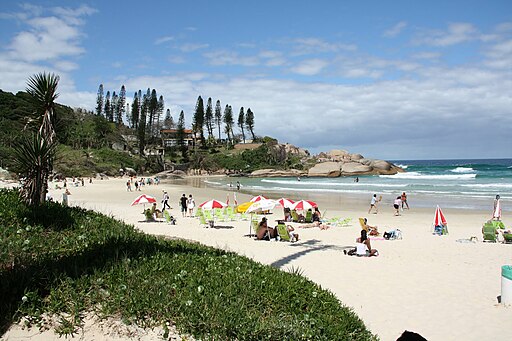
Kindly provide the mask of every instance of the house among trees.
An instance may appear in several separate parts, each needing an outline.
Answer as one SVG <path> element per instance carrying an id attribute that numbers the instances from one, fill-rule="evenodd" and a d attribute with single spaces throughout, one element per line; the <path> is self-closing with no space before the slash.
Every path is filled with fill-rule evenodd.
<path id="1" fill-rule="evenodd" d="M 179 142 L 179 133 L 178 135 L 179 129 L 161 129 L 160 134 L 162 141 L 162 145 L 164 148 L 175 147 L 179 145 L 178 140 Z M 184 145 L 189 147 L 194 147 L 197 139 L 193 130 L 189 129 L 184 129 L 183 132 L 184 134 L 183 139 Z"/>

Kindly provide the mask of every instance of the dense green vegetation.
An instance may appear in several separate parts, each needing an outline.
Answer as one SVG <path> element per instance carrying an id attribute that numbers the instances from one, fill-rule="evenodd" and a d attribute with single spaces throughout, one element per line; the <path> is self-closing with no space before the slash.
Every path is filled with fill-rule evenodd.
<path id="1" fill-rule="evenodd" d="M 131 136 L 136 139 L 143 132 L 136 126 L 130 128 L 117 122 L 110 121 L 115 113 L 108 117 L 79 109 L 74 109 L 61 105 L 55 105 L 55 127 L 59 145 L 53 171 L 69 176 L 93 176 L 97 173 L 104 173 L 108 175 L 117 175 L 120 168 L 129 167 L 139 172 L 144 171 L 156 173 L 163 170 L 163 163 L 189 164 L 191 168 L 200 168 L 212 171 L 226 169 L 247 172 L 263 168 L 294 168 L 301 169 L 303 165 L 298 157 L 278 154 L 272 148 L 278 141 L 269 137 L 259 138 L 254 135 L 254 116 L 250 108 L 242 119 L 242 109 L 239 115 L 239 127 L 246 126 L 255 141 L 263 143 L 262 147 L 252 150 L 239 151 L 232 148 L 232 143 L 236 141 L 233 129 L 234 123 L 231 106 L 225 106 L 224 117 L 228 140 L 221 142 L 215 137 L 217 128 L 220 137 L 220 127 L 222 119 L 220 101 L 214 107 L 208 98 L 204 119 L 208 134 L 204 147 L 199 141 L 195 148 L 188 148 L 183 145 L 167 148 L 165 160 L 148 156 L 142 157 L 138 154 L 140 145 L 136 140 L 128 144 L 122 136 Z M 13 147 L 22 137 L 31 133 L 37 129 L 37 108 L 29 95 L 23 91 L 14 95 L 0 90 L 0 166 L 17 172 L 13 158 Z M 168 112 L 163 127 L 173 126 L 180 130 L 185 129 L 185 116 L 181 111 L 176 127 Z M 118 151 L 111 148 L 114 143 L 126 146 L 126 151 Z M 196 117 L 202 112 L 202 100 L 198 100 Z M 144 95 L 155 103 L 157 92 Z M 157 143 L 159 139 L 147 137 L 148 142 Z M 130 118 L 138 115 L 132 111 Z M 153 135 L 156 130 L 151 129 Z"/>
<path id="2" fill-rule="evenodd" d="M 202 339 L 275 340 L 368 340 L 376 339 L 353 312 L 341 305 L 334 295 L 295 272 L 287 273 L 271 267 L 262 265 L 235 254 L 183 241 L 159 238 L 138 232 L 133 227 L 97 213 L 74 207 L 64 207 L 56 203 L 46 203 L 40 206 L 29 207 L 20 200 L 17 191 L 0 190 L 0 304 L 0 322 L 2 333 L 13 322 L 24 316 L 33 324 L 37 325 L 45 312 L 58 318 L 57 332 L 67 334 L 77 330 L 86 312 L 95 312 L 99 317 L 120 316 L 126 322 L 148 327 L 174 322 L 181 333 L 188 333 Z"/>

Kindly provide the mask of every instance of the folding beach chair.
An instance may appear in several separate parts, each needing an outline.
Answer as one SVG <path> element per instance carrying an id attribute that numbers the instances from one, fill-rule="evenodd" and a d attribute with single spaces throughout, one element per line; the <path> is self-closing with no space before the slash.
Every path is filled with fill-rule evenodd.
<path id="1" fill-rule="evenodd" d="M 482 229 L 483 239 L 484 242 L 497 242 L 497 238 L 498 234 L 497 231 L 497 227 L 491 222 L 489 221 L 484 224 Z"/>

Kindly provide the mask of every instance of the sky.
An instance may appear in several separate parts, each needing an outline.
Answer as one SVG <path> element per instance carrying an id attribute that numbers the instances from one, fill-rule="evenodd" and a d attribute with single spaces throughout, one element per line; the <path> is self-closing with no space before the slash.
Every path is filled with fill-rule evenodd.
<path id="1" fill-rule="evenodd" d="M 58 103 L 94 110 L 99 85 L 103 84 L 106 91 L 118 93 L 123 84 L 127 90 L 127 102 L 131 103 L 135 91 L 152 88 L 162 95 L 175 120 L 182 109 L 189 127 L 198 96 L 231 105 L 236 120 L 241 107 L 254 113 L 256 135 L 276 137 L 281 143 L 290 143 L 309 150 L 313 154 L 334 149 L 342 149 L 371 158 L 394 160 L 421 159 L 512 158 L 512 1 L 506 0 L 434 0 L 424 1 L 390 0 L 304 1 L 300 0 L 218 1 L 37 1 L 25 2 L 3 0 L 0 9 L 0 89 L 14 93 L 25 90 L 28 77 L 39 72 L 52 72 L 60 75 Z"/>

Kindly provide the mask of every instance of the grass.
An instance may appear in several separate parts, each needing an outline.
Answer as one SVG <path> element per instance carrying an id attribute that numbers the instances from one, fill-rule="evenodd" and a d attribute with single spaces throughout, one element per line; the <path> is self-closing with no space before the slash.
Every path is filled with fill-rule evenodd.
<path id="1" fill-rule="evenodd" d="M 53 203 L 34 209 L 25 206 L 14 191 L 1 190 L 0 195 L 0 322 L 2 334 L 12 322 L 24 317 L 33 325 L 41 324 L 43 314 L 57 316 L 59 321 L 56 331 L 62 334 L 72 334 L 80 327 L 84 313 L 92 311 L 100 317 L 120 316 L 125 323 L 146 327 L 165 326 L 166 322 L 175 323 L 178 331 L 203 339 L 274 340 L 370 340 L 376 339 L 353 312 L 341 304 L 333 294 L 301 276 L 299 269 L 293 269 L 290 273 L 257 263 L 247 258 L 231 253 L 189 242 L 159 238 L 136 231 L 133 227 L 97 213 L 74 207 L 70 208 Z"/>

